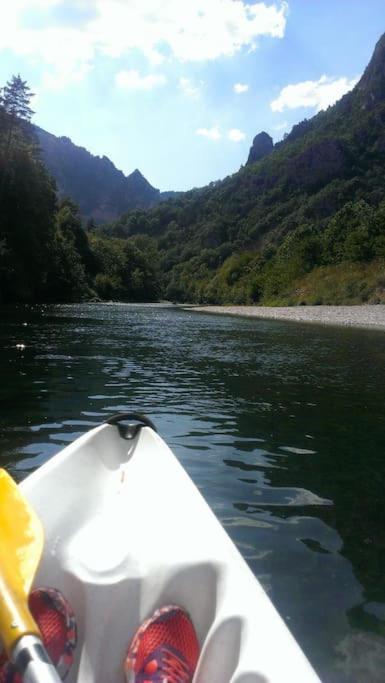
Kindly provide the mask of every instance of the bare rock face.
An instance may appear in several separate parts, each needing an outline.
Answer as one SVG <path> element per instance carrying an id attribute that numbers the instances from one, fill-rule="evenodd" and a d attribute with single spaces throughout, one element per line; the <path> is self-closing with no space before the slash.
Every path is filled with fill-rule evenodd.
<path id="1" fill-rule="evenodd" d="M 254 163 L 258 161 L 272 152 L 274 146 L 273 141 L 270 135 L 265 132 L 261 132 L 255 136 L 252 146 L 250 149 L 249 156 L 247 161 L 247 165 Z"/>
<path id="2" fill-rule="evenodd" d="M 373 55 L 362 77 L 357 85 L 356 89 L 361 98 L 363 108 L 369 109 L 384 101 L 385 95 L 385 34 L 383 34 L 377 42 Z"/>

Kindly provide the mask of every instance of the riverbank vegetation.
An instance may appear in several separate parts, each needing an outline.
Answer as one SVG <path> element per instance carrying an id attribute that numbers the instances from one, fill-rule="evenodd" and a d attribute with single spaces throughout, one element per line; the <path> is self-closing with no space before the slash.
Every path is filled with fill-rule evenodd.
<path id="1" fill-rule="evenodd" d="M 385 302 L 385 201 L 372 205 L 363 199 L 347 202 L 327 220 L 301 224 L 281 236 L 272 231 L 259 248 L 238 238 L 238 249 L 230 239 L 216 245 L 206 241 L 203 234 L 209 224 L 201 215 L 199 224 L 203 229 L 180 228 L 187 223 L 183 203 L 179 209 L 173 204 L 160 206 L 149 213 L 136 211 L 117 223 L 102 229 L 108 234 L 131 235 L 146 234 L 151 236 L 158 248 L 158 258 L 164 285 L 164 296 L 169 300 L 213 304 L 254 304 L 269 305 L 373 303 Z M 162 230 L 161 226 L 164 219 L 167 227 Z M 305 202 L 300 211 L 306 210 Z"/>

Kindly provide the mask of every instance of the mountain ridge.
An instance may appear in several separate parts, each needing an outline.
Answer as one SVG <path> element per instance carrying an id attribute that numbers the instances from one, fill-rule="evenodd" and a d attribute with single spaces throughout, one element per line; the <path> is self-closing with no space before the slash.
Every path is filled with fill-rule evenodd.
<path id="1" fill-rule="evenodd" d="M 85 147 L 74 144 L 68 136 L 56 136 L 37 126 L 33 126 L 36 135 L 41 149 L 41 157 L 47 168 L 56 181 L 59 197 L 68 196 L 79 205 L 81 214 L 86 219 L 93 219 L 95 223 L 100 223 L 113 220 L 126 211 L 139 208 L 148 208 L 174 195 L 171 191 L 163 193 L 158 189 L 153 187 L 137 168 L 127 176 L 117 168 L 107 156 L 99 156 L 91 154 Z"/>

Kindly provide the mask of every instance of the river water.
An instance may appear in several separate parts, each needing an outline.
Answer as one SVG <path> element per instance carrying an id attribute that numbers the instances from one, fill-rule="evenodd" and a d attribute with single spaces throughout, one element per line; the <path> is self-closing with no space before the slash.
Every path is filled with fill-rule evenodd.
<path id="1" fill-rule="evenodd" d="M 170 445 L 238 547 L 325 683 L 381 683 L 385 678 L 385 333 L 362 330 L 200 314 L 160 305 L 88 304 L 62 306 L 1 308 L 0 462 L 20 480 L 71 441 L 115 412 L 133 409 L 147 414 Z"/>

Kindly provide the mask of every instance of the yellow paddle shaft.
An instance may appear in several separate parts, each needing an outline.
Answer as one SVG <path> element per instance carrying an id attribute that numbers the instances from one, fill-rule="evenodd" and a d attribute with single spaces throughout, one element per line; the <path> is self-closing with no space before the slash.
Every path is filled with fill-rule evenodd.
<path id="1" fill-rule="evenodd" d="M 0 637 L 9 656 L 17 642 L 23 635 L 39 635 L 39 630 L 28 609 L 28 597 L 41 557 L 44 539 L 43 527 L 39 519 L 15 482 L 4 469 L 0 469 Z"/>
<path id="2" fill-rule="evenodd" d="M 28 608 L 26 596 L 22 593 L 12 590 L 12 577 L 9 581 L 6 574 L 10 573 L 3 563 L 0 575 L 0 629 L 1 639 L 8 656 L 11 657 L 13 649 L 20 638 L 25 635 L 33 635 L 40 636 L 39 630 Z"/>

